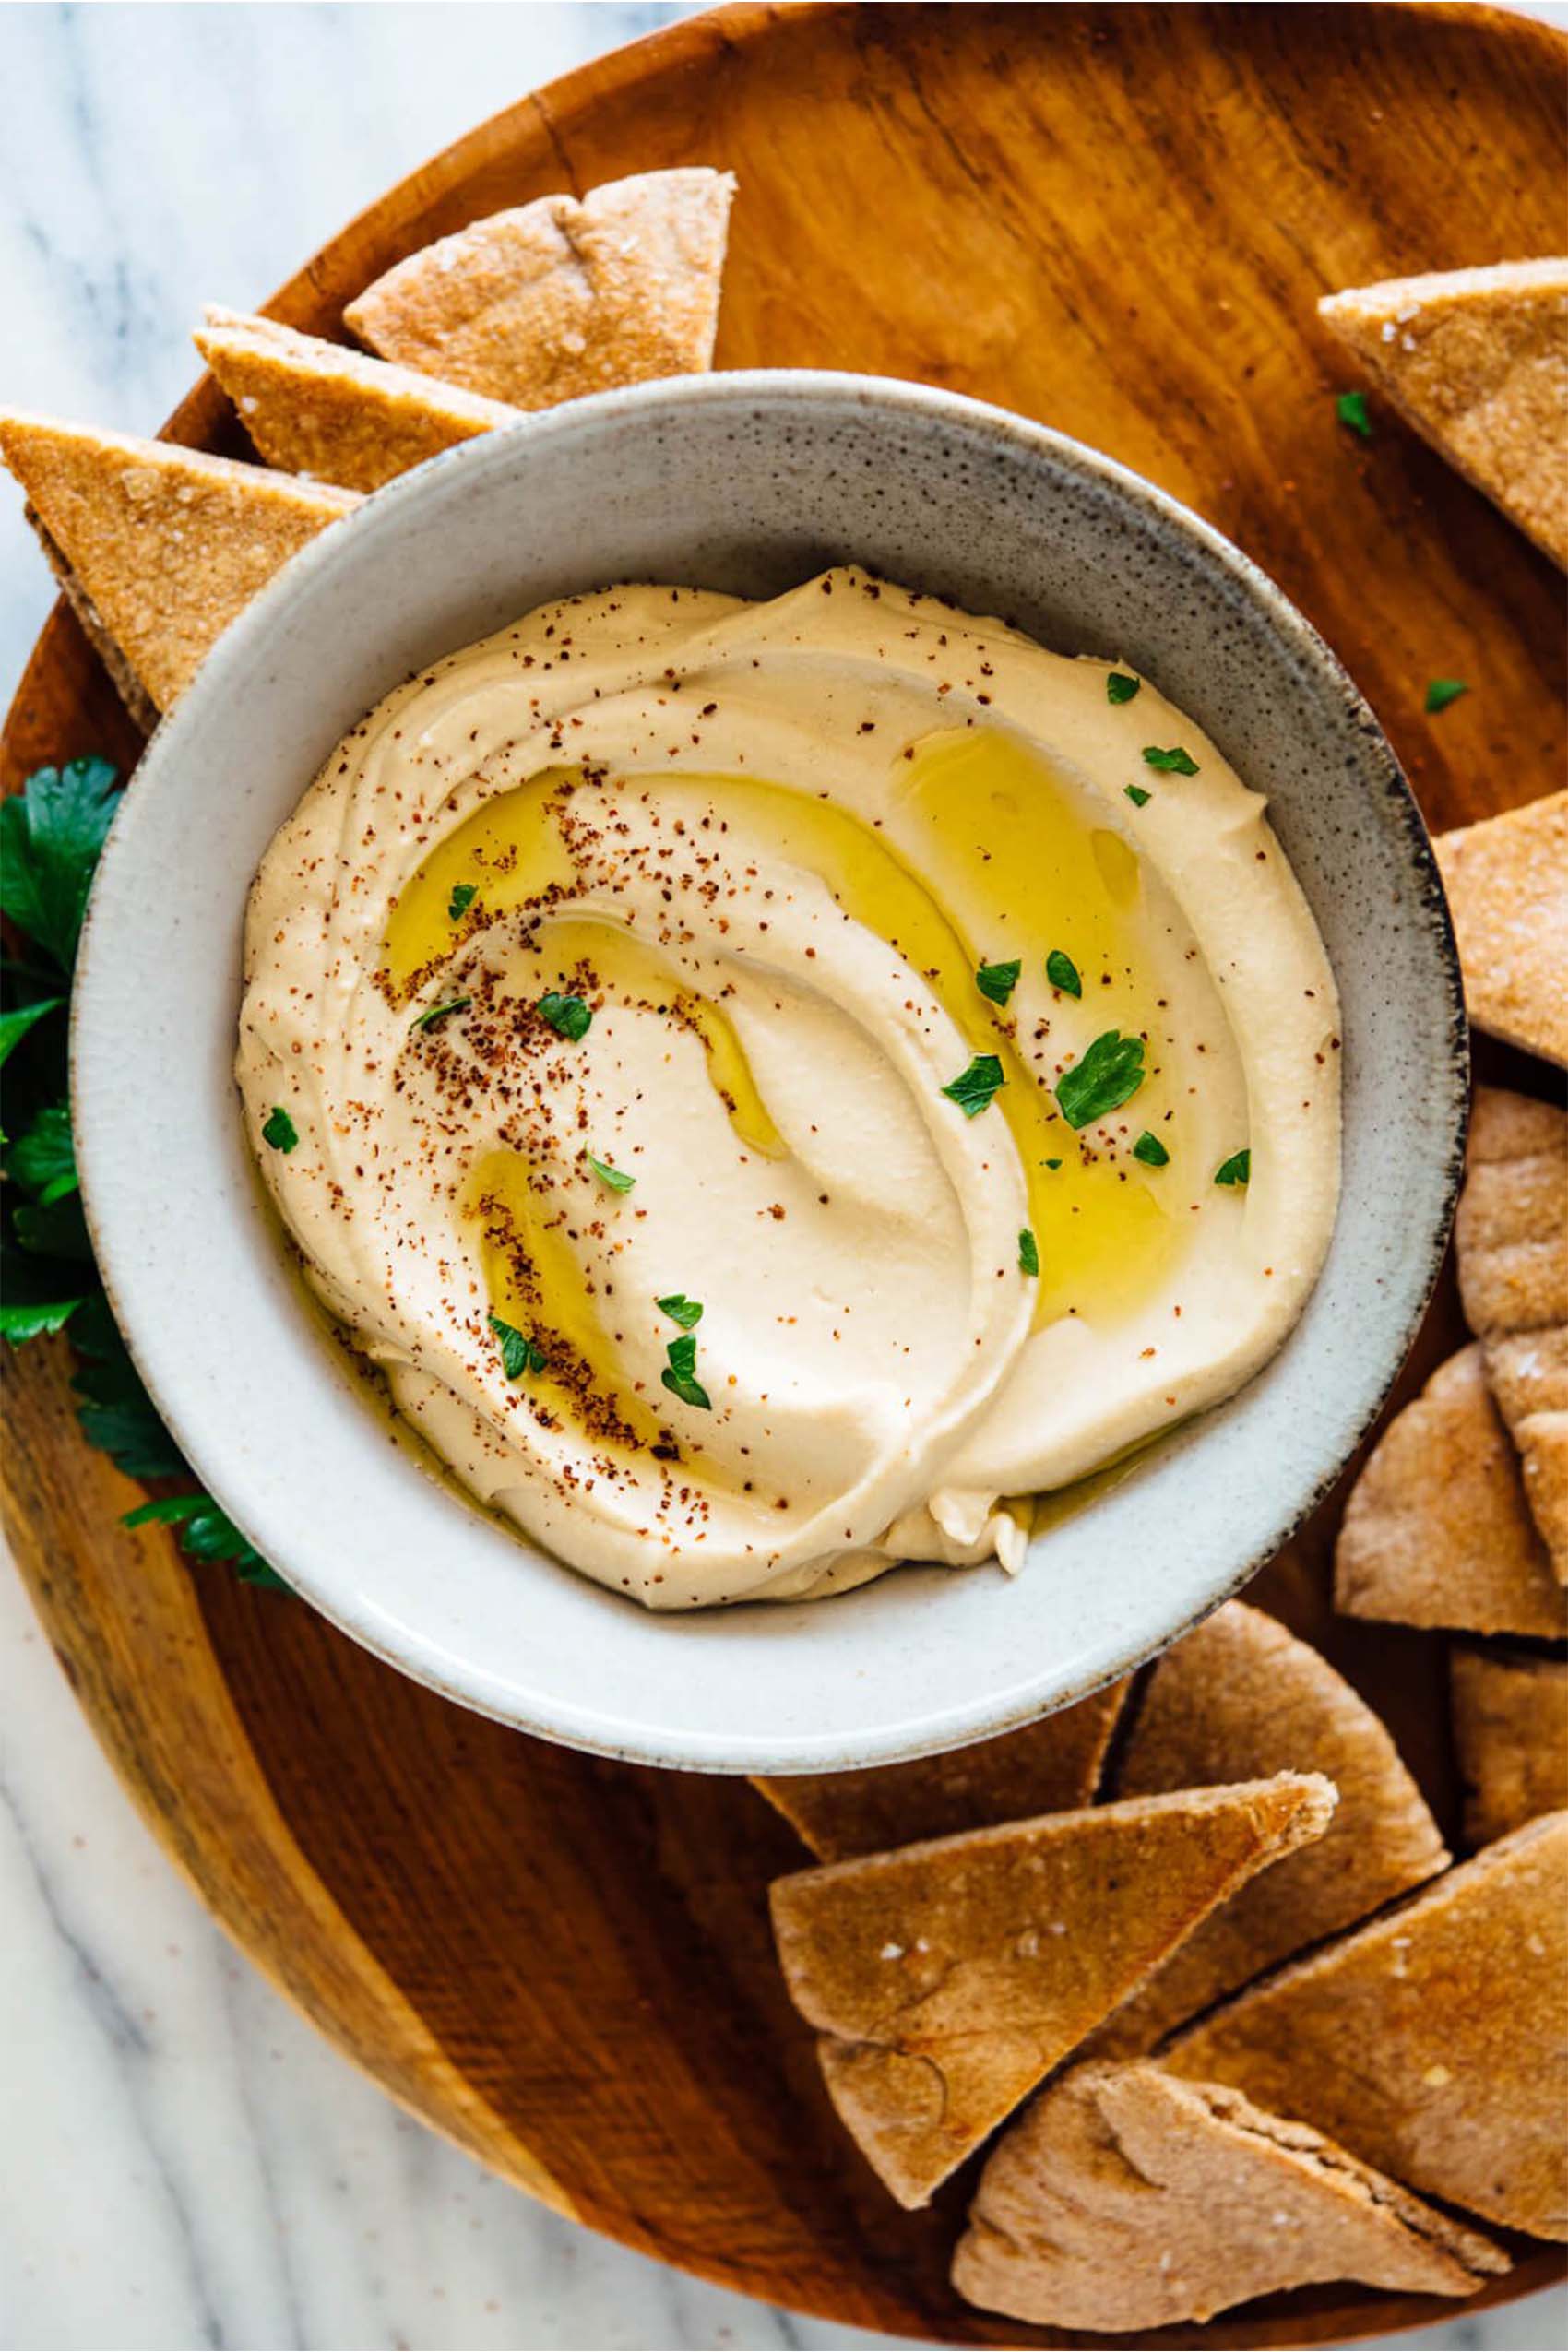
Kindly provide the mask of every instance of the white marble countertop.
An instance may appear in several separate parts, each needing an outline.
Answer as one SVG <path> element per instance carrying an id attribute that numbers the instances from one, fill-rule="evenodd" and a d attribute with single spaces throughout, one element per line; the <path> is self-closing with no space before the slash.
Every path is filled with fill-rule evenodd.
<path id="1" fill-rule="evenodd" d="M 234 1952 L 158 1851 L 96 1748 L 10 1569 L 0 1562 L 0 2338 L 6 2347 L 187 2347 L 769 2346 L 884 2342 L 800 2320 L 692 2281 L 550 2215 L 408 2120 L 297 2018 Z M 498 106 L 585 58 L 689 10 L 616 0 L 485 6 L 0 6 L 0 398 L 133 430 L 151 430 L 194 378 L 188 327 L 208 299 L 247 308 L 386 184 Z M 7 695 L 53 594 L 7 482 L 0 491 L 0 698 Z M 1568 2342 L 1562 2305 L 1538 2299 L 1400 2342 L 1430 2346 L 1539 2347 Z"/>

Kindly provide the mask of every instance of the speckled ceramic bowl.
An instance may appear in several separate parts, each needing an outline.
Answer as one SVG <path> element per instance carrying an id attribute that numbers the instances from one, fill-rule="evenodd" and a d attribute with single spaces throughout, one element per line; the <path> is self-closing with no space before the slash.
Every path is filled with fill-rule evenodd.
<path id="1" fill-rule="evenodd" d="M 1420 816 L 1369 709 L 1309 624 L 1233 547 L 1157 490 L 1095 453 L 1017 418 L 930 388 L 827 374 L 753 373 L 647 386 L 578 402 L 460 447 L 380 492 L 303 553 L 229 632 L 148 753 L 108 843 L 87 921 L 75 1006 L 75 1111 L 85 1202 L 110 1293 L 141 1371 L 185 1453 L 241 1527 L 308 1600 L 374 1651 L 459 1701 L 548 1738 L 650 1763 L 730 1772 L 829 1769 L 950 1747 L 1038 1716 L 1146 1657 L 1246 1582 L 1331 1483 L 1379 1407 L 1410 1342 L 1441 1259 L 1460 1165 L 1467 1067 L 1461 996 L 1446 913 Z M 303 1305 L 249 1168 L 231 1076 L 245 892 L 270 837 L 339 736 L 407 672 L 554 595 L 627 578 L 767 595 L 844 559 L 1016 622 L 1052 647 L 1126 659 L 1194 715 L 1246 779 L 1262 790 L 1325 938 L 1344 999 L 1345 1163 L 1337 1230 L 1322 1279 L 1293 1337 L 1260 1377 L 1089 1508 L 1036 1540 L 1025 1572 L 906 1570 L 837 1600 L 657 1618 L 574 1574 L 457 1499 L 395 1443 Z"/>

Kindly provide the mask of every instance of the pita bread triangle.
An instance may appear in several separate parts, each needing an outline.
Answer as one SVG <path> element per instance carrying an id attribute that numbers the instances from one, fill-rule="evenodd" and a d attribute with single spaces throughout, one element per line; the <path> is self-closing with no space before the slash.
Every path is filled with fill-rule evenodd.
<path id="1" fill-rule="evenodd" d="M 1562 438 L 1568 417 L 1568 259 L 1553 257 L 1405 278 L 1343 291 L 1319 301 L 1319 315 L 1358 357 L 1381 390 L 1442 456 L 1522 528 L 1560 564 L 1568 564 L 1568 472 Z"/>
<path id="2" fill-rule="evenodd" d="M 1267 2114 L 1222 2086 L 1178 2082 L 1146 2063 L 1078 2066 L 1039 2097 L 989 2158 L 953 2265 L 954 2285 L 971 2302 L 1018 2320 L 1075 2331 L 1140 2332 L 1209 2316 L 1255 2297 L 1308 2284 L 1347 2279 L 1412 2293 L 1466 2295 L 1510 2265 L 1506 2253 L 1479 2233 L 1464 2228 L 1307 2127 Z"/>
<path id="3" fill-rule="evenodd" d="M 1177 2025 L 1305 1946 L 1339 1930 L 1443 1869 L 1450 1860 L 1434 1820 L 1381 1721 L 1318 1652 L 1257 1610 L 1231 1602 L 1175 1646 L 1155 1667 L 1123 1751 L 1114 1790 L 1124 1797 L 1260 1778 L 1284 1769 L 1319 1770 L 1335 1783 L 1339 1800 L 1326 1835 L 1252 1881 L 1189 1937 L 1146 1987 L 1119 2010 L 1092 2045 L 1097 2056 L 1146 2051 Z"/>
<path id="4" fill-rule="evenodd" d="M 702 166 L 642 173 L 599 186 L 583 198 L 555 194 L 481 220 L 407 258 L 373 283 L 343 314 L 349 329 L 381 357 L 529 410 L 613 386 L 707 370 L 712 362 L 733 177 Z"/>
<path id="5" fill-rule="evenodd" d="M 819 2051 L 827 2087 L 842 2120 L 892 2193 L 906 2206 L 919 2206 L 1012 2109 L 1216 1907 L 1258 1870 L 1325 1830 L 1333 1811 L 1334 1788 L 1318 1775 L 1284 1775 L 1238 1787 L 1183 1792 L 1038 1818 L 834 1864 L 776 1882 L 771 1891 L 774 1931 L 788 1987 L 798 2010 L 821 2034 Z"/>
<path id="6" fill-rule="evenodd" d="M 172 707 L 217 638 L 279 568 L 321 530 L 357 504 L 353 494 L 172 445 L 0 410 L 0 456 L 27 492 L 33 518 L 73 605 L 123 689 L 126 681 L 158 714 Z"/>
<path id="7" fill-rule="evenodd" d="M 971 1746 L 908 1763 L 855 1771 L 754 1779 L 754 1786 L 781 1812 L 818 1858 L 830 1861 L 1019 1818 L 1087 1805 L 1097 1793 L 1104 1757 L 1129 1687 L 1123 1680 L 1024 1728 Z"/>
<path id="8" fill-rule="evenodd" d="M 1397 2179 L 1500 2224 L 1552 2239 L 1568 2239 L 1568 2042 L 1562 2032 L 1568 1970 L 1568 1812 L 1536 1819 L 1348 1936 L 1282 1969 L 1183 2033 L 1161 2053 L 1161 2065 L 1189 2080 L 1228 2084 L 1269 2110 L 1300 2118 Z"/>
<path id="9" fill-rule="evenodd" d="M 1433 1628 L 1560 1639 L 1568 1624 L 1568 1596 L 1554 1576 L 1547 1548 L 1530 1515 L 1517 1455 L 1487 1387 L 1479 1345 L 1471 1345 L 1440 1366 L 1420 1396 L 1397 1414 L 1380 1437 L 1350 1494 L 1335 1551 L 1335 1606 L 1347 1615 Z"/>
<path id="10" fill-rule="evenodd" d="M 269 465 L 366 493 L 462 441 L 518 421 L 521 411 L 420 374 L 293 330 L 275 321 L 209 306 L 194 340 L 236 410 L 250 439 Z"/>
<path id="11" fill-rule="evenodd" d="M 1453 918 L 1464 976 L 1467 1009 L 1472 1022 L 1495 1036 L 1568 1068 L 1568 791 L 1562 791 L 1436 837 L 1433 844 Z"/>

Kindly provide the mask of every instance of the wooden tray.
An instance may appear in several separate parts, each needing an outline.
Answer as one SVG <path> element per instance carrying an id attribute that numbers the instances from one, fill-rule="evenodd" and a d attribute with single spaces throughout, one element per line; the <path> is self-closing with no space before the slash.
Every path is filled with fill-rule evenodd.
<path id="1" fill-rule="evenodd" d="M 1107 449 L 1199 509 L 1266 566 L 1342 654 L 1387 725 L 1434 827 L 1481 815 L 1550 788 L 1563 764 L 1559 588 L 1553 571 L 1492 509 L 1381 412 L 1370 447 L 1336 424 L 1332 392 L 1346 377 L 1313 317 L 1318 291 L 1393 273 L 1552 250 L 1561 236 L 1562 42 L 1541 25 L 1481 7 L 742 6 L 677 24 L 521 101 L 390 191 L 280 291 L 275 315 L 330 335 L 345 300 L 400 255 L 496 207 L 651 166 L 709 160 L 741 175 L 718 361 L 861 369 L 954 386 L 1016 408 Z M 729 2286 L 838 2322 L 970 2343 L 1066 2342 L 970 2312 L 945 2284 L 964 2183 L 922 2216 L 895 2210 L 835 2123 L 771 1960 L 763 1889 L 802 1854 L 745 1784 L 614 1766 L 516 1737 L 398 1678 L 299 1604 L 184 1565 L 165 1534 L 116 1526 L 137 1491 L 78 1436 L 66 1345 L 32 1346 L 13 1367 L 6 1524 L 46 1626 L 99 1735 L 166 1847 L 240 1944 L 323 2030 L 415 2112 L 561 2212 Z M 1264 1591 L 1382 1705 L 1446 1821 L 1453 1818 L 1436 1641 L 1332 1622 L 1323 1596 L 1327 1514 Z M 36 764 L 98 749 L 131 762 L 138 741 L 68 614 L 57 609 L 39 641 L 0 745 L 6 790 Z M 1349 2287 L 1299 2295 L 1159 2343 L 1320 2344 L 1447 2316 L 1455 2307 Z M 238 447 L 211 383 L 199 386 L 168 428 L 185 442 Z M 1441 1294 L 1404 1391 L 1455 1343 L 1452 1289 Z M 1521 2244 L 1519 2268 L 1475 2301 L 1502 2301 L 1552 2276 L 1554 2254 Z M 1421 714 L 1426 682 L 1463 677 L 1475 691 L 1435 722 Z"/>

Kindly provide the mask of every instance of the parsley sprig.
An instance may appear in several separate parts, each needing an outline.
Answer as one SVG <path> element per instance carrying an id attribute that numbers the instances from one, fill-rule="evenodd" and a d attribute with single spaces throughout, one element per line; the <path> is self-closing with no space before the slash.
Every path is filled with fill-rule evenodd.
<path id="1" fill-rule="evenodd" d="M 0 1063 L 6 1067 L 7 1129 L 0 1198 L 0 1258 L 3 1262 L 0 1336 L 14 1348 L 66 1330 L 77 1361 L 72 1383 L 83 1435 L 131 1479 L 177 1483 L 185 1491 L 158 1497 L 125 1515 L 126 1526 L 166 1526 L 195 1562 L 225 1563 L 248 1585 L 285 1587 L 211 1495 L 198 1486 L 140 1380 L 106 1302 L 81 1210 L 69 1120 L 65 1011 L 89 885 L 119 801 L 116 770 L 104 759 L 90 757 L 37 770 L 0 809 L 0 909 L 29 944 L 29 955 L 0 965 Z"/>
<path id="2" fill-rule="evenodd" d="M 976 1055 L 963 1073 L 942 1087 L 943 1095 L 952 1100 L 971 1119 L 984 1111 L 1005 1082 L 999 1057 L 992 1054 Z"/>

